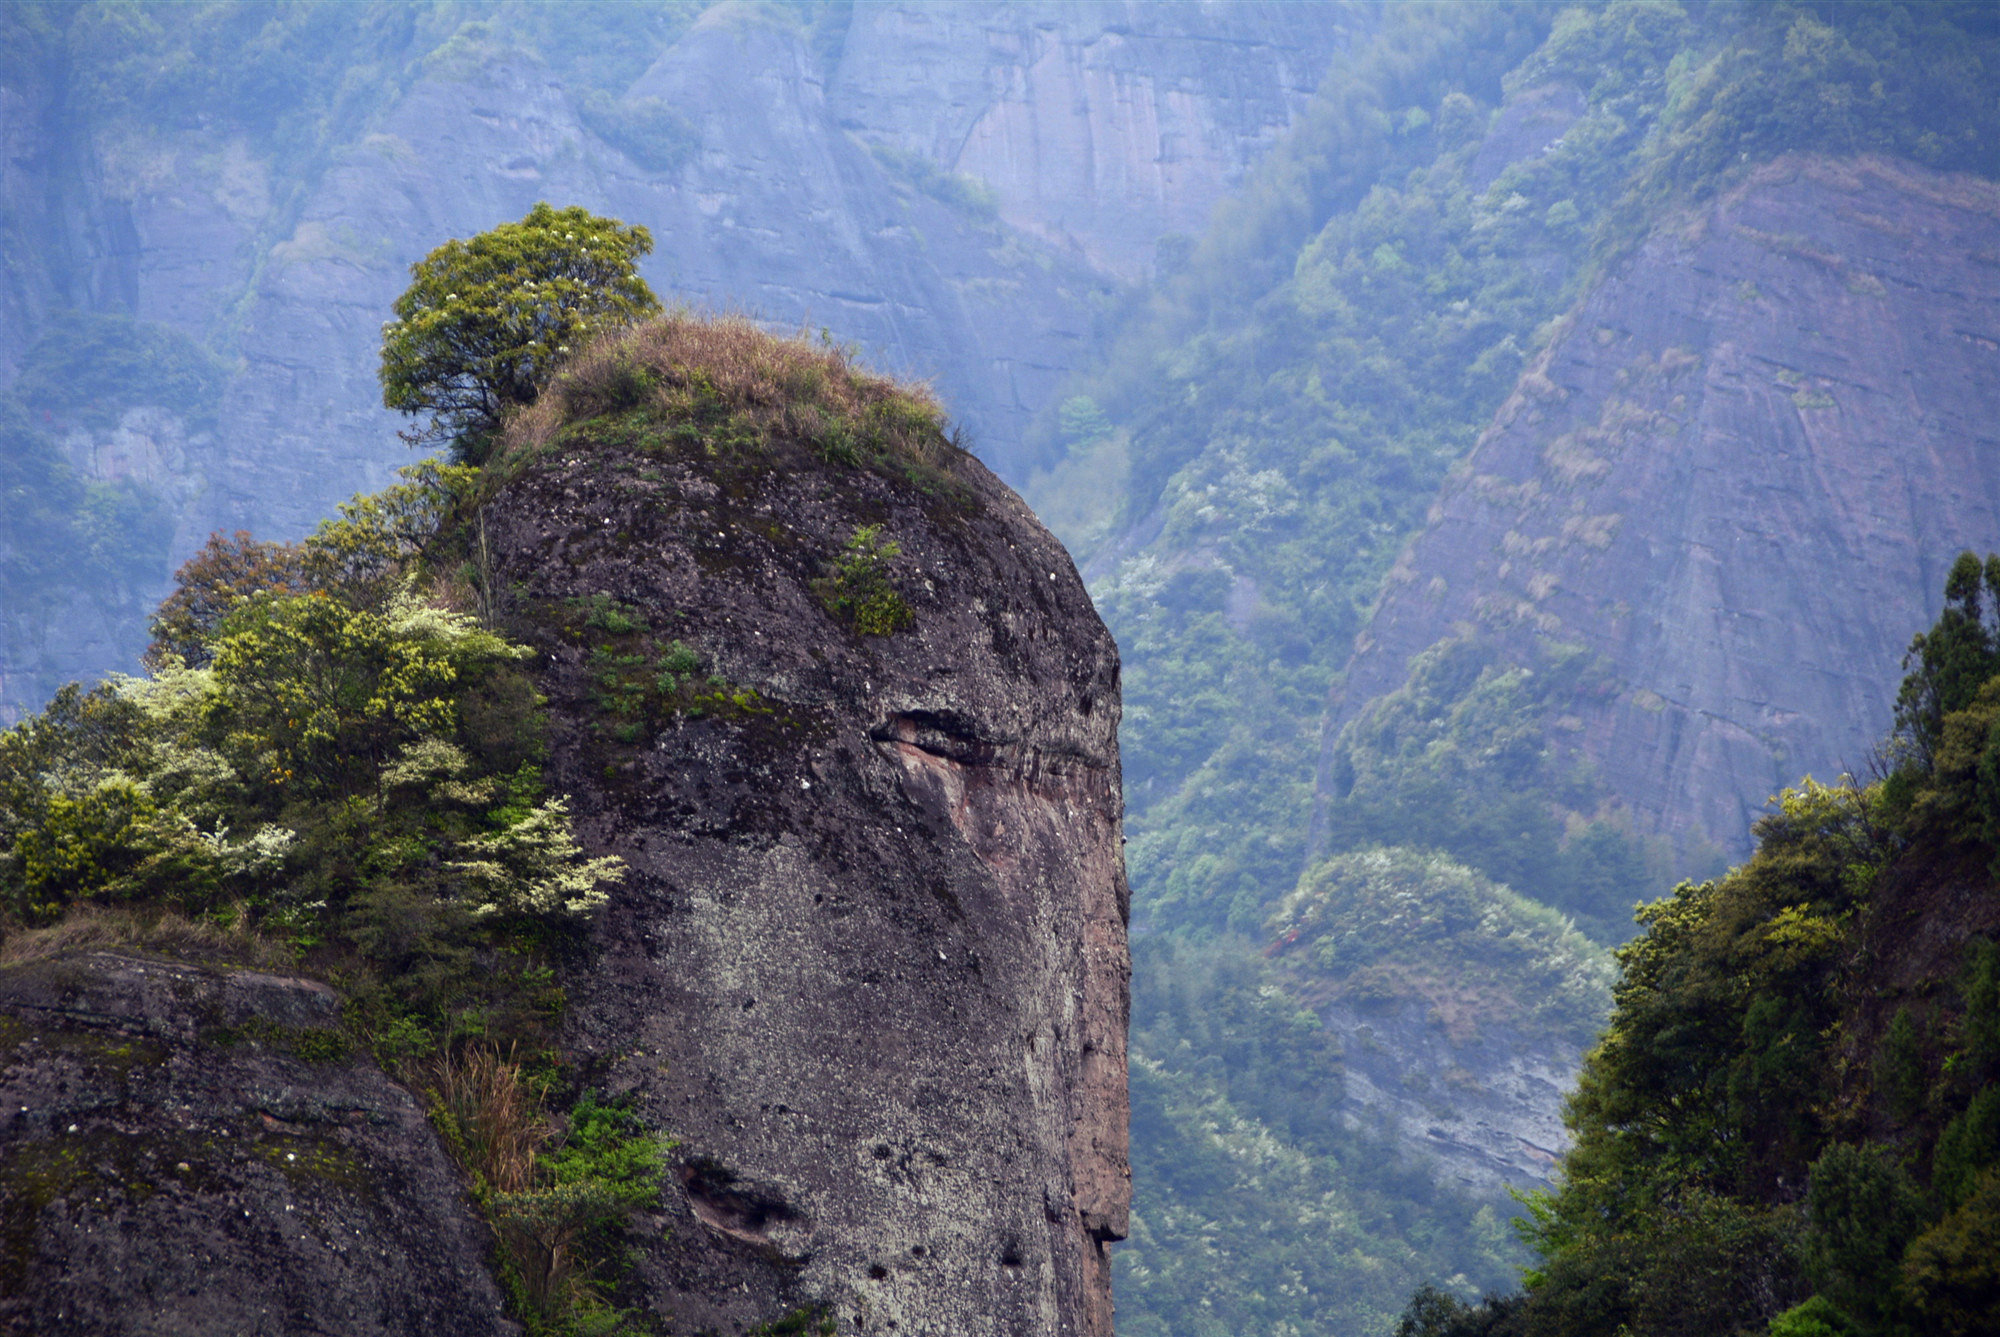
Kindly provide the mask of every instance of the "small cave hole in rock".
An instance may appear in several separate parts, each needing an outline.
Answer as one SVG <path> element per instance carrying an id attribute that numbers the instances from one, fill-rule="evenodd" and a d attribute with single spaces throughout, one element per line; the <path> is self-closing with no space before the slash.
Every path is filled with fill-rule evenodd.
<path id="1" fill-rule="evenodd" d="M 773 1223 L 797 1220 L 797 1214 L 779 1193 L 767 1187 L 743 1182 L 734 1171 L 709 1157 L 698 1157 L 680 1169 L 679 1176 L 695 1216 L 709 1226 L 731 1236 L 751 1242 L 768 1242 L 768 1229 Z"/>
<path id="2" fill-rule="evenodd" d="M 889 1275 L 886 1267 L 880 1264 L 871 1264 L 867 1270 L 868 1276 L 874 1280 L 883 1280 Z"/>
<path id="3" fill-rule="evenodd" d="M 888 1160 L 892 1154 L 891 1149 L 885 1144 L 877 1144 L 873 1149 L 873 1155 L 876 1160 Z"/>
<path id="4" fill-rule="evenodd" d="M 921 1258 L 927 1256 L 927 1251 L 924 1245 L 919 1244 L 912 1246 L 910 1251 L 913 1256 Z"/>
<path id="5" fill-rule="evenodd" d="M 1000 1265 L 1006 1268 L 1017 1269 L 1023 1265 L 1023 1259 L 1017 1242 L 1010 1239 L 1003 1243 L 999 1259 Z"/>

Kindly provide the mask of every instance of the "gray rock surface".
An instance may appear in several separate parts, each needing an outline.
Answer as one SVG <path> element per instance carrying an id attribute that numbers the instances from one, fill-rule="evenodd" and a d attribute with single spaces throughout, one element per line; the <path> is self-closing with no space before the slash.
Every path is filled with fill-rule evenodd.
<path id="1" fill-rule="evenodd" d="M 681 1142 L 664 1238 L 645 1247 L 639 1275 L 674 1330 L 732 1332 L 822 1306 L 847 1333 L 1111 1334 L 1107 1243 L 1124 1236 L 1129 1192 L 1124 1054 L 1129 970 L 1116 733 L 1119 711 L 1117 654 L 1061 544 L 978 462 L 963 456 L 923 487 L 780 445 L 719 457 L 598 445 L 545 454 L 486 507 L 497 589 L 511 589 L 510 620 L 547 657 L 542 679 L 555 725 L 554 773 L 591 845 L 630 864 L 599 924 L 600 964 L 569 982 L 569 1047 Z M 694 650 L 733 701 L 626 729 L 599 704 L 602 654 L 656 654 L 672 637 Z M 876 524 L 903 549 L 890 569 L 916 620 L 892 636 L 857 636 L 831 617 L 813 588 L 859 525 Z M 645 617 L 653 642 L 595 645 L 574 612 L 603 596 Z"/>
<path id="2" fill-rule="evenodd" d="M 866 139 L 912 151 L 992 187 L 1004 221 L 1108 273 L 1134 280 L 1150 273 L 1161 236 L 1200 233 L 1211 209 L 1303 110 L 1351 28 L 1373 16 L 1323 4 L 1253 3 L 1194 5 L 987 0 L 944 5 L 919 2 L 857 6 L 828 94 L 837 117 Z"/>
<path id="3" fill-rule="evenodd" d="M 1824 780 L 1863 769 L 1887 726 L 1908 639 L 1935 619 L 1945 571 L 1959 550 L 2000 550 L 2000 187 L 1887 160 L 1791 159 L 1768 166 L 1701 213 L 1662 225 L 1581 304 L 1444 490 L 1426 527 L 1396 566 L 1331 715 L 1329 737 L 1371 700 L 1401 683 L 1408 659 L 1448 635 L 1491 636 L 1527 664 L 1536 642 L 1583 645 L 1611 667 L 1616 690 L 1547 724 L 1549 745 L 1593 762 L 1606 792 L 1647 830 L 1740 855 L 1766 798 L 1808 772 Z"/>
<path id="4" fill-rule="evenodd" d="M 1472 1035 L 1456 1036 L 1421 1004 L 1402 1003 L 1392 1008 L 1359 1009 L 1335 1003 L 1314 1009 L 1330 1033 L 1339 1036 L 1343 1051 L 1340 1112 L 1355 1124 L 1388 1134 L 1394 1143 L 1418 1151 L 1437 1180 L 1481 1196 L 1498 1197 L 1506 1188 L 1546 1184 L 1570 1140 L 1561 1118 L 1561 1101 L 1575 1084 L 1581 1056 L 1573 1041 L 1505 1026 L 1483 1025 Z"/>
<path id="5" fill-rule="evenodd" d="M 307 1062 L 294 1052 L 339 1023 L 340 996 L 315 982 L 99 950 L 78 951 L 0 968 L 0 1332 L 31 1334 L 184 1337 L 230 1334 L 513 1334 L 488 1271 L 486 1232 L 415 1100 L 367 1060 L 349 1057 Z"/>

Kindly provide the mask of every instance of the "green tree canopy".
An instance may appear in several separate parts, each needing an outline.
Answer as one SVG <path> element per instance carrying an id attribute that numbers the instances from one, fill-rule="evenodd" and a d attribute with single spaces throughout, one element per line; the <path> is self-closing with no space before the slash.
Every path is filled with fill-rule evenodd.
<path id="1" fill-rule="evenodd" d="M 659 312 L 659 300 L 636 271 L 636 261 L 653 249 L 650 231 L 574 207 L 557 210 L 545 202 L 537 204 L 520 222 L 500 225 L 467 241 L 449 240 L 412 266 L 413 283 L 394 304 L 395 319 L 384 326 L 380 374 L 385 405 L 423 420 L 405 436 L 413 444 L 447 441 L 456 457 L 477 463 L 506 411 L 533 402 L 558 360 L 595 332 Z"/>

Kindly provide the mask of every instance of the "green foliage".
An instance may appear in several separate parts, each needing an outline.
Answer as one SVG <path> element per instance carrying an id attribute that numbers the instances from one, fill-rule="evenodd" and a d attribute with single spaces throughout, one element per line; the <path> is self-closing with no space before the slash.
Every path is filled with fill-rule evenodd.
<path id="1" fill-rule="evenodd" d="M 1931 1166 L 1931 1185 L 1942 1202 L 1954 1208 L 1969 1196 L 1985 1168 L 2000 1163 L 2000 1083 L 1985 1085 L 1943 1130 L 1938 1139 Z"/>
<path id="2" fill-rule="evenodd" d="M 816 341 L 775 337 L 743 317 L 704 318 L 680 309 L 597 340 L 563 367 L 537 405 L 517 417 L 504 439 L 505 461 L 514 468 L 545 452 L 612 448 L 649 452 L 690 452 L 740 463 L 768 463 L 800 447 L 826 461 L 879 472 L 936 497 L 964 499 L 952 472 L 961 452 L 946 435 L 943 411 L 926 389 L 869 374 L 856 364 L 853 352 L 822 336 Z"/>
<path id="3" fill-rule="evenodd" d="M 319 594 L 354 612 L 380 612 L 399 590 L 402 566 L 415 558 L 453 509 L 467 500 L 476 470 L 431 459 L 398 470 L 404 481 L 380 492 L 341 503 L 337 514 L 299 544 L 258 541 L 245 531 L 214 535 L 176 572 L 174 590 L 154 613 L 148 659 L 157 665 L 172 657 L 193 668 L 211 662 L 223 619 L 260 599 Z"/>
<path id="4" fill-rule="evenodd" d="M 829 1308 L 818 1303 L 794 1308 L 778 1318 L 749 1330 L 748 1337 L 833 1337 L 837 1329 L 836 1322 Z"/>
<path id="5" fill-rule="evenodd" d="M 1128 1240 L 1112 1254 L 1121 1330 L 1145 1337 L 1195 1331 L 1387 1331 L 1411 1286 L 1426 1275 L 1447 1276 L 1463 1294 L 1504 1283 L 1521 1257 L 1499 1206 L 1444 1189 L 1372 1129 L 1355 1125 L 1342 1113 L 1342 1047 L 1306 1001 L 1321 979 L 1264 954 L 1262 942 L 1236 937 L 1151 934 L 1135 938 L 1131 1073 L 1134 1181 L 1143 1187 Z"/>
<path id="6" fill-rule="evenodd" d="M 425 419 L 410 435 L 412 442 L 447 441 L 461 460 L 483 460 L 505 413 L 533 402 L 561 358 L 593 336 L 660 310 L 659 303 L 636 269 L 636 261 L 653 249 L 650 232 L 573 207 L 557 210 L 542 202 L 518 223 L 500 225 L 467 241 L 449 240 L 412 266 L 412 284 L 394 304 L 396 319 L 385 326 L 380 371 L 385 406 Z"/>
<path id="7" fill-rule="evenodd" d="M 24 356 L 13 391 L 30 410 L 95 427 L 111 426 L 124 408 L 156 405 L 179 414 L 198 425 L 211 425 L 223 384 L 223 369 L 217 361 L 184 334 L 161 325 L 139 322 L 120 316 L 65 312 L 54 313 L 43 325 L 39 337 Z"/>
<path id="8" fill-rule="evenodd" d="M 625 1208 L 641 1208 L 657 1201 L 665 1173 L 667 1147 L 646 1125 L 629 1097 L 605 1101 L 594 1091 L 586 1091 L 569 1111 L 567 1133 L 559 1147 L 543 1159 L 548 1172 L 557 1184 L 598 1183 L 611 1201 Z"/>
<path id="9" fill-rule="evenodd" d="M 1883 1093 L 1888 1108 L 1893 1117 L 1907 1120 L 1923 1107 L 1929 1080 L 1924 1045 L 1913 1016 L 1907 1007 L 1899 1007 L 1893 1016 L 1876 1058 L 1876 1088 Z"/>
<path id="10" fill-rule="evenodd" d="M 1988 1170 L 1969 1197 L 1913 1243 L 1902 1260 L 1903 1290 L 1924 1331 L 1958 1337 L 1994 1332 L 2000 1325 L 2000 1168 Z"/>
<path id="11" fill-rule="evenodd" d="M 1828 1147 L 1811 1166 L 1806 1202 L 1805 1254 L 1808 1272 L 1819 1295 L 1866 1329 L 1876 1330 L 1891 1314 L 1897 1263 L 1922 1222 L 1924 1205 L 1918 1187 L 1884 1146 L 1836 1143 Z"/>
<path id="12" fill-rule="evenodd" d="M 1620 949 L 1612 1022 L 1588 1060 L 1566 1115 L 1575 1137 L 1556 1192 L 1531 1199 L 1530 1239 L 1542 1257 L 1507 1320 L 1525 1337 L 1624 1330 L 1636 1336 L 1730 1332 L 1856 1337 L 1991 1330 L 2000 1299 L 2000 1086 L 1995 1083 L 1992 1011 L 2000 965 L 1981 891 L 1956 889 L 1994 858 L 1978 768 L 1964 762 L 1963 737 L 1987 729 L 2000 669 L 1980 613 L 1986 571 L 1969 553 L 1950 572 L 1944 615 L 1913 647 L 1898 724 L 1905 746 L 1892 779 L 1867 790 L 1807 782 L 1782 794 L 1750 861 L 1711 883 L 1689 883 L 1639 913 L 1645 935 Z M 1949 945 L 1959 934 L 1963 958 L 1939 970 L 1931 946 L 1911 952 L 1903 940 Z M 1931 978 L 1909 978 L 1910 964 L 1929 961 Z"/>
<path id="13" fill-rule="evenodd" d="M 455 690 L 459 683 L 526 653 L 462 615 L 451 613 L 407 595 L 398 595 L 381 611 L 351 608 L 326 593 L 252 598 L 225 617 L 213 645 L 214 721 L 221 731 L 221 748 L 241 774 L 258 774 L 277 787 L 300 785 L 319 795 L 353 793 L 372 779 L 385 786 L 393 783 L 391 762 L 415 745 L 449 738 L 457 732 Z"/>
<path id="14" fill-rule="evenodd" d="M 691 679 L 701 666 L 701 660 L 693 649 L 680 640 L 674 640 L 657 662 L 659 673 L 655 684 L 661 692 L 670 695 L 679 692 Z"/>
<path id="15" fill-rule="evenodd" d="M 832 574 L 816 582 L 815 590 L 828 612 L 862 636 L 887 636 L 914 624 L 914 615 L 891 578 L 892 563 L 902 554 L 900 544 L 882 537 L 880 524 L 857 527 L 834 562 Z"/>
<path id="16" fill-rule="evenodd" d="M 1468 1037 L 1487 1025 L 1500 1025 L 1561 1035 L 1582 1047 L 1597 1033 L 1609 1009 L 1612 965 L 1608 954 L 1555 913 L 1441 856 L 1392 847 L 1335 856 L 1308 870 L 1295 891 L 1281 901 L 1268 926 L 1280 957 L 1304 957 L 1335 996 L 1365 1006 L 1420 1001 L 1458 1037 Z"/>
<path id="17" fill-rule="evenodd" d="M 1830 1301 L 1823 1296 L 1815 1295 L 1770 1319 L 1768 1331 L 1771 1337 L 1851 1337 L 1854 1331 L 1851 1321 Z"/>
<path id="18" fill-rule="evenodd" d="M 527 1184 L 510 1191 L 489 1192 L 484 1203 L 514 1261 L 516 1283 L 529 1300 L 530 1332 L 551 1337 L 579 1337 L 586 1333 L 634 1333 L 648 1331 L 633 1315 L 610 1304 L 611 1274 L 624 1260 L 623 1230 L 634 1213 L 658 1205 L 671 1143 L 657 1136 L 634 1111 L 630 1100 L 603 1102 L 595 1091 L 585 1091 L 569 1111 L 564 1134 L 554 1146 L 537 1155 Z"/>
<path id="19" fill-rule="evenodd" d="M 1915 635 L 1903 662 L 1907 675 L 1897 697 L 1896 737 L 1911 751 L 1920 767 L 1934 765 L 1943 742 L 1945 716 L 1971 707 L 1981 687 L 2000 671 L 2000 645 L 1986 615 L 1986 602 L 1993 599 L 1995 616 L 2000 618 L 2000 555 L 1990 556 L 1983 565 L 1973 552 L 1962 552 L 1951 567 L 1945 586 L 1945 607 L 1935 627 Z"/>
<path id="20" fill-rule="evenodd" d="M 1133 439 L 1127 518 L 1158 534 L 1095 587 L 1127 658 L 1126 766 L 1134 788 L 1135 845 L 1198 827 L 1217 864 L 1211 916 L 1242 900 L 1254 880 L 1265 904 L 1282 890 L 1252 865 L 1267 843 L 1305 844 L 1290 798 L 1247 804 L 1216 780 L 1237 750 L 1271 746 L 1275 711 L 1308 730 L 1387 567 L 1439 485 L 1594 269 L 1577 261 L 1626 246 L 1670 201 L 1711 190 L 1780 148 L 1848 148 L 1847 131 L 1816 121 L 1796 98 L 1759 115 L 1748 152 L 1713 99 L 1770 92 L 1789 39 L 1820 20 L 1785 6 L 1709 6 L 1698 21 L 1677 4 L 1622 3 L 1552 12 L 1489 6 L 1477 18 L 1435 6 L 1385 18 L 1382 41 L 1337 70 L 1298 129 L 1219 219 L 1185 275 L 1164 281 L 1088 394 Z M 1662 885 L 1664 856 L 1600 809 L 1596 779 L 1565 766 L 1557 722 L 1594 689 L 1585 664 L 1548 683 L 1549 663 L 1495 657 L 1486 683 L 1457 683 L 1437 703 L 1445 713 L 1462 703 L 1476 718 L 1407 721 L 1462 732 L 1484 721 L 1502 750 L 1489 758 L 1467 742 L 1434 759 L 1411 747 L 1413 732 L 1345 739 L 1335 760 L 1361 771 L 1362 792 L 1344 797 L 1337 772 L 1325 841 L 1333 850 L 1382 841 L 1440 847 L 1522 892 L 1570 911 L 1598 937 L 1622 937 L 1627 906 Z M 1581 91 L 1582 112 L 1549 149 L 1501 169 L 1481 159 L 1482 133 L 1503 84 L 1517 105 L 1566 83 Z M 1962 52 L 1944 58 L 1946 30 L 1967 16 L 1884 5 L 1887 27 L 1849 8 L 1826 20 L 1850 42 L 1911 43 L 1954 68 L 1984 68 L 1993 43 L 1961 31 Z M 1693 144 L 1729 143 L 1704 167 L 1675 156 Z M 1261 268 L 1257 253 L 1277 236 L 1286 269 Z M 1682 851 L 1681 872 L 1711 872 L 1702 851 Z"/>
<path id="21" fill-rule="evenodd" d="M 1513 1331 L 1510 1321 L 1516 1301 L 1490 1296 L 1483 1304 L 1473 1305 L 1433 1285 L 1424 1285 L 1414 1294 L 1397 1323 L 1394 1337 L 1500 1337 Z"/>
<path id="22" fill-rule="evenodd" d="M 887 144 L 872 144 L 869 150 L 888 172 L 923 194 L 976 220 L 990 223 L 998 220 L 998 197 L 990 187 L 975 178 L 946 170 L 925 154 L 901 150 Z"/>
<path id="23" fill-rule="evenodd" d="M 184 570 L 183 596 L 169 602 L 175 643 L 198 651 L 199 669 L 163 649 L 150 675 L 61 693 L 46 711 L 0 736 L 0 887 L 7 919 L 43 923 L 76 903 L 126 901 L 210 914 L 230 904 L 304 951 L 357 952 L 356 999 L 382 1025 L 413 1015 L 442 1037 L 484 1006 L 461 972 L 523 926 L 557 927 L 590 914 L 619 870 L 615 860 L 583 858 L 559 800 L 538 793 L 536 699 L 513 666 L 525 652 L 471 618 L 417 594 L 416 572 L 451 506 L 453 471 L 420 465 L 416 481 L 355 502 L 280 561 L 244 535 Z M 275 568 L 307 589 L 231 586 Z M 516 970 L 488 970 L 502 996 Z"/>
<path id="24" fill-rule="evenodd" d="M 1961 1079 L 1977 1083 L 2000 1079 L 2000 945 L 1990 941 L 1972 943 L 1961 989 L 1965 1002 L 1960 1051 L 1951 1061 L 1959 1070 Z"/>
<path id="25" fill-rule="evenodd" d="M 699 128 L 683 114 L 657 98 L 615 100 L 606 95 L 587 93 L 579 100 L 579 112 L 587 128 L 648 170 L 663 173 L 677 171 L 702 147 Z"/>
<path id="26" fill-rule="evenodd" d="M 1568 913 L 1600 941 L 1615 941 L 1647 888 L 1665 881 L 1669 858 L 1659 842 L 1647 842 L 1616 814 L 1596 815 L 1597 790 L 1592 770 L 1564 751 L 1548 721 L 1610 691 L 1610 680 L 1592 657 L 1574 646 L 1546 646 L 1531 664 L 1513 664 L 1483 637 L 1448 637 L 1412 660 L 1403 686 L 1373 702 L 1333 741 L 1322 837 L 1334 849 L 1376 842 L 1425 840 L 1529 897 Z"/>
<path id="27" fill-rule="evenodd" d="M 608 901 L 605 885 L 622 877 L 623 862 L 610 856 L 586 860 L 571 831 L 564 800 L 555 799 L 532 808 L 515 821 L 495 831 L 469 837 L 462 847 L 471 857 L 451 862 L 446 866 L 461 875 L 478 900 L 472 911 L 477 916 L 496 915 L 508 918 L 587 918 Z"/>
<path id="28" fill-rule="evenodd" d="M 301 545 L 218 539 L 181 572 L 181 587 L 162 609 L 151 673 L 60 693 L 47 710 L 0 735 L 0 930 L 21 930 L 111 902 L 138 916 L 176 911 L 226 922 L 287 946 L 301 969 L 336 981 L 348 997 L 345 1031 L 290 1046 L 303 1056 L 333 1058 L 357 1042 L 432 1098 L 439 1131 L 472 1176 L 507 1259 L 503 1274 L 529 1331 L 553 1336 L 640 1331 L 608 1297 L 627 1219 L 658 1198 L 665 1148 L 628 1105 L 584 1094 L 569 1112 L 563 1137 L 548 1145 L 541 1099 L 564 1079 L 553 1037 L 564 1004 L 553 963 L 580 949 L 580 933 L 624 870 L 618 858 L 585 855 L 561 797 L 544 793 L 541 700 L 517 665 L 527 651 L 448 603 L 464 593 L 439 580 L 468 534 L 464 513 L 477 481 L 472 470 L 426 462 L 385 493 L 355 499 Z M 596 634 L 632 634 L 644 625 L 610 600 L 580 610 Z M 676 641 L 664 659 L 683 668 L 692 652 Z"/>

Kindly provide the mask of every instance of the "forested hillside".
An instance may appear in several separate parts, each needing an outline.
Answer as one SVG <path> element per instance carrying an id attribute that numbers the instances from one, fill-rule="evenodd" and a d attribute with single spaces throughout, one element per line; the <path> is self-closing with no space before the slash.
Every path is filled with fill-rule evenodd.
<path id="1" fill-rule="evenodd" d="M 1988 1333 L 2000 1326 L 2000 832 L 2000 559 L 1965 553 L 1949 575 L 1942 618 L 1918 640 L 1898 702 L 1889 774 L 1865 788 L 1804 783 L 1760 824 L 1754 857 L 1719 880 L 1685 883 L 1641 914 L 1645 935 L 1622 949 L 1613 1021 L 1587 1063 L 1567 1116 L 1576 1138 L 1556 1190 L 1528 1200 L 1538 1258 L 1524 1294 L 1468 1307 L 1438 1290 L 1420 1295 L 1399 1327 L 1403 1337 L 1631 1333 L 1636 1337 L 1769 1333 L 1776 1337 Z"/>
<path id="2" fill-rule="evenodd" d="M 1486 996 L 1467 998 L 1437 950 L 1452 928 L 1409 925 L 1368 897 L 1344 903 L 1358 934 L 1395 941 L 1398 968 L 1369 975 L 1362 957 L 1287 948 L 1285 904 L 1306 868 L 1386 845 L 1439 853 L 1533 905 L 1568 915 L 1589 938 L 1576 961 L 1631 934 L 1631 906 L 1723 865 L 1722 848 L 1660 839 L 1658 817 L 1613 803 L 1601 772 L 1561 744 L 1567 724 L 1619 685 L 1603 658 L 1557 636 L 1531 659 L 1470 639 L 1388 668 L 1359 698 L 1344 697 L 1345 672 L 1392 567 L 1445 484 L 1589 296 L 1627 269 L 1648 235 L 1724 196 L 1781 154 L 1873 152 L 1939 171 L 1996 175 L 1995 25 L 1981 6 L 1628 5 L 1389 10 L 1382 32 L 1337 65 L 1305 119 L 1128 320 L 1108 363 L 1045 424 L 1067 452 L 1030 492 L 1078 549 L 1127 660 L 1127 773 L 1137 958 L 1177 977 L 1172 992 L 1141 987 L 1135 998 L 1135 1116 L 1155 1120 L 1136 1157 L 1135 1241 L 1122 1254 L 1121 1320 L 1132 1333 L 1254 1330 L 1283 1310 L 1332 1331 L 1386 1330 L 1389 1313 L 1365 1302 L 1428 1250 L 1462 1293 L 1492 1285 L 1513 1258 L 1504 1231 L 1477 1247 L 1480 1204 L 1548 1172 L 1557 1099 L 1588 1034 L 1486 1045 L 1469 1019 L 1505 1027 L 1503 998 L 1538 997 L 1554 944 L 1478 970 Z M 1418 1212 L 1367 1232 L 1335 1290 L 1312 1231 L 1254 1230 L 1283 1151 L 1300 1151 L 1297 1202 L 1342 1202 L 1387 1173 L 1375 1136 L 1433 1169 Z M 1412 901 L 1432 894 L 1416 855 L 1390 854 L 1383 877 Z M 1282 1051 L 1294 1098 L 1283 1104 L 1243 1075 Z M 1965 538 L 1929 536 L 1927 586 Z M 1185 1319 L 1193 1294 L 1209 1300 L 1213 1330 Z M 1835 322 L 1831 309 L 1804 304 L 1781 319 Z M 1639 511 L 1625 532 L 1643 545 L 1654 517 Z M 1169 962 L 1237 961 L 1211 976 Z M 1258 1279 L 1240 1289 L 1194 1280 L 1224 1274 Z M 1902 638 L 1925 616 L 1914 588 Z M 1225 1036 L 1202 1032 L 1215 1016 L 1235 1018 Z M 1645 613 L 1648 588 L 1622 592 Z"/>

